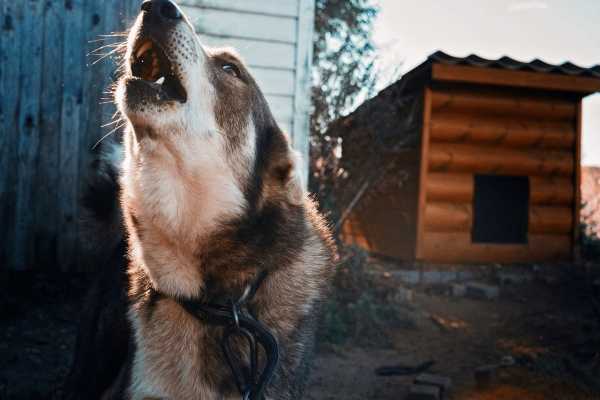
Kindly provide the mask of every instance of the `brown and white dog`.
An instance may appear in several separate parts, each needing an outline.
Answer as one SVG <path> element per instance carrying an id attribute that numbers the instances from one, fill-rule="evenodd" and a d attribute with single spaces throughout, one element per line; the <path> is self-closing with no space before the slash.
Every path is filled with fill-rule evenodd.
<path id="1" fill-rule="evenodd" d="M 254 317 L 270 330 L 279 344 L 280 363 L 266 392 L 266 399 L 298 399 L 302 395 L 312 351 L 318 310 L 333 272 L 333 249 L 327 228 L 304 191 L 297 157 L 272 116 L 264 96 L 238 56 L 228 49 L 211 49 L 202 45 L 185 15 L 171 0 L 147 0 L 129 35 L 124 74 L 118 84 L 115 97 L 117 106 L 129 125 L 124 136 L 124 158 L 116 174 L 103 166 L 101 179 L 91 185 L 87 201 L 98 220 L 122 216 L 125 222 L 126 238 L 101 261 L 105 269 L 86 306 L 73 367 L 66 388 L 68 398 L 205 400 L 241 398 L 218 343 L 224 328 L 203 322 L 182 307 L 180 300 L 206 302 L 237 297 L 263 273 L 265 277 L 248 305 Z M 115 195 L 114 181 L 118 175 L 120 205 L 110 207 L 106 198 Z"/>

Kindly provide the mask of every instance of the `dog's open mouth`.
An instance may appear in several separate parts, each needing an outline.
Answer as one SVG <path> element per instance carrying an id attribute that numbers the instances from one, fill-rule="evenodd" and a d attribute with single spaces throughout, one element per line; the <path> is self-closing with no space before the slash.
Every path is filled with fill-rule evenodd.
<path id="1" fill-rule="evenodd" d="M 155 89 L 159 91 L 162 99 L 178 101 L 184 104 L 187 100 L 187 93 L 180 80 L 177 76 L 169 59 L 159 45 L 150 39 L 141 39 L 133 54 L 131 61 L 131 69 L 133 77 L 138 78 L 146 82 Z"/>

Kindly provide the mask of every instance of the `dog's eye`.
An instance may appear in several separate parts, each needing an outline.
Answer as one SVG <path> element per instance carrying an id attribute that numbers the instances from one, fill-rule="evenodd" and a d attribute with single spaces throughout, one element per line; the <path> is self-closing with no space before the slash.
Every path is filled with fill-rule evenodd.
<path id="1" fill-rule="evenodd" d="M 240 72 L 237 66 L 233 64 L 229 63 L 227 63 L 222 65 L 222 70 L 231 75 L 237 78 L 240 78 Z"/>

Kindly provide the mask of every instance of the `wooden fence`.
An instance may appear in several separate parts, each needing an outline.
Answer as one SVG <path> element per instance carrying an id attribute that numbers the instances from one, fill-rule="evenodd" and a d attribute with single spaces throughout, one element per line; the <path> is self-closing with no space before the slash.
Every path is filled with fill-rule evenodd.
<path id="1" fill-rule="evenodd" d="M 111 120 L 114 107 L 101 99 L 109 97 L 104 93 L 110 85 L 112 72 L 117 68 L 110 58 L 94 63 L 101 56 L 88 54 L 99 46 L 119 42 L 120 38 L 100 36 L 124 30 L 138 12 L 140 0 L 0 0 L 0 241 L 0 270 L 40 269 L 49 266 L 57 266 L 63 270 L 72 270 L 78 263 L 77 245 L 80 197 L 83 187 L 85 172 L 91 159 L 93 145 L 112 127 L 100 127 Z M 112 48 L 108 47 L 99 53 L 107 53 Z"/>

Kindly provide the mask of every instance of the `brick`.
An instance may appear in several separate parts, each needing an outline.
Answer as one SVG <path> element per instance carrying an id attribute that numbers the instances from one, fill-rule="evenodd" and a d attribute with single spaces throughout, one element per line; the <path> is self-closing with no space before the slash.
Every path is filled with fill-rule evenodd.
<path id="1" fill-rule="evenodd" d="M 451 389 L 452 383 L 451 378 L 445 376 L 426 373 L 422 373 L 415 378 L 414 383 L 421 385 L 427 385 L 434 386 L 439 388 L 442 395 L 446 394 Z"/>
<path id="2" fill-rule="evenodd" d="M 439 387 L 427 385 L 412 384 L 409 390 L 408 394 L 405 398 L 405 400 L 440 400 L 442 399 Z"/>
<path id="3" fill-rule="evenodd" d="M 484 284 L 482 283 L 475 282 L 471 283 L 468 283 L 466 287 L 466 295 L 473 298 L 492 300 L 498 298 L 499 294 L 499 288 L 496 286 Z"/>

